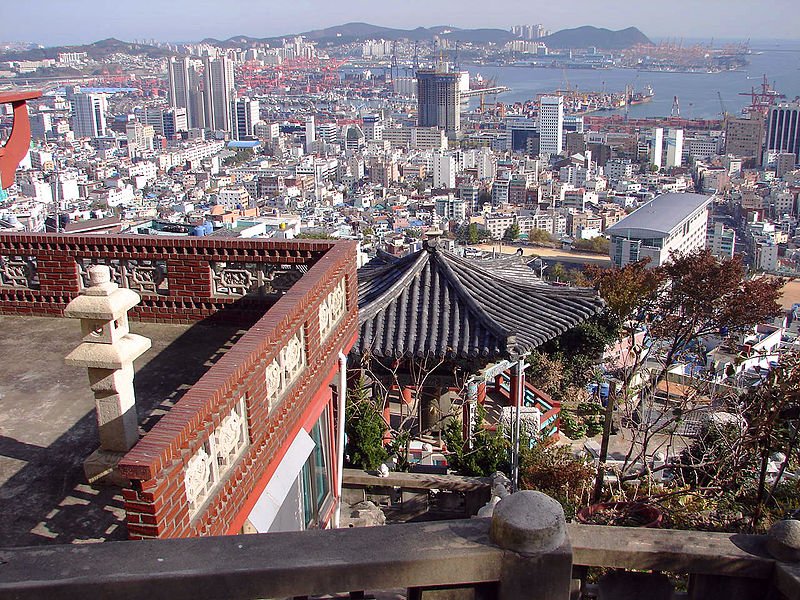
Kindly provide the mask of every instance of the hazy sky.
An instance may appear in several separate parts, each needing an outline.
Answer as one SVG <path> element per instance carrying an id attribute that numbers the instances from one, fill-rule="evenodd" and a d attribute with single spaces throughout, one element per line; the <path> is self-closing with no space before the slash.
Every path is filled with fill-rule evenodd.
<path id="1" fill-rule="evenodd" d="M 480 27 L 508 28 L 511 24 L 540 23 L 553 30 L 588 24 L 616 29 L 635 25 L 650 37 L 800 39 L 800 2 L 793 0 L 571 0 L 560 2 L 532 0 L 258 0 L 0 0 L 0 41 L 30 41 L 48 45 L 82 43 L 113 37 L 126 40 L 152 38 L 164 41 L 191 41 L 209 37 L 223 39 L 239 34 L 261 37 L 281 35 L 357 21 L 402 28 L 444 24 L 467 28 Z"/>

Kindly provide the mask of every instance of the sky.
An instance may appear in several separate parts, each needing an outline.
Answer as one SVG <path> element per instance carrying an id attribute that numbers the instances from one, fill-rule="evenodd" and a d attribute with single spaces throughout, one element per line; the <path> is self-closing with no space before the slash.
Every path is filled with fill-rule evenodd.
<path id="1" fill-rule="evenodd" d="M 781 39 L 800 40 L 800 2 L 795 0 L 585 0 L 558 2 L 535 0 L 260 0 L 72 0 L 0 0 L 0 42 L 34 42 L 50 46 L 87 43 L 111 37 L 129 41 L 135 39 L 154 39 L 166 42 L 198 41 L 207 37 L 223 39 L 242 34 L 257 37 L 279 36 L 356 21 L 398 28 L 439 25 L 450 25 L 463 28 L 492 27 L 507 29 L 514 24 L 541 23 L 550 30 L 589 25 L 618 29 L 635 26 L 652 38 Z"/>

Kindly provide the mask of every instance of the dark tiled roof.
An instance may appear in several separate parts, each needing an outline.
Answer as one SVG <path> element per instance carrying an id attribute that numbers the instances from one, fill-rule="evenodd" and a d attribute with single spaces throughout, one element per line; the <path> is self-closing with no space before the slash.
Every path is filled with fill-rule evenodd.
<path id="1" fill-rule="evenodd" d="M 604 305 L 592 289 L 543 285 L 535 279 L 529 282 L 517 280 L 473 261 L 433 248 L 424 249 L 400 259 L 382 253 L 359 270 L 359 311 L 360 335 L 352 351 L 357 354 L 371 354 L 379 357 L 426 356 L 470 358 L 474 357 L 497 358 L 527 353 L 600 311 Z"/>

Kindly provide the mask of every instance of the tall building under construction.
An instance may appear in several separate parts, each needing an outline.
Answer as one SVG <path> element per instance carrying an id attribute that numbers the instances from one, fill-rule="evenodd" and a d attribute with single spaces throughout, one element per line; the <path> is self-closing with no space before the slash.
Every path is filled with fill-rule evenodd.
<path id="1" fill-rule="evenodd" d="M 460 135 L 460 91 L 459 87 L 460 73 L 456 72 L 445 72 L 435 69 L 423 69 L 416 72 L 418 87 L 417 91 L 418 109 L 417 125 L 421 127 L 438 127 L 444 129 L 449 139 L 457 139 Z"/>

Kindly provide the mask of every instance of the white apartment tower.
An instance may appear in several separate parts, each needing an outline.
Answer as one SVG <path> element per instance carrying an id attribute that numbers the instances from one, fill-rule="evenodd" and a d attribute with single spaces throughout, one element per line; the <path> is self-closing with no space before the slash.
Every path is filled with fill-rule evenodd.
<path id="1" fill-rule="evenodd" d="M 682 162 L 683 144 L 683 129 L 670 129 L 667 134 L 666 139 L 666 160 L 665 167 L 667 168 L 680 167 Z"/>
<path id="2" fill-rule="evenodd" d="M 316 136 L 315 125 L 315 120 L 314 116 L 310 116 L 305 118 L 305 152 L 309 154 L 313 153 L 313 148 Z"/>
<path id="3" fill-rule="evenodd" d="M 456 181 L 456 163 L 455 158 L 451 155 L 438 153 L 434 155 L 433 168 L 433 186 L 437 189 L 454 189 Z"/>
<path id="4" fill-rule="evenodd" d="M 559 154 L 562 152 L 562 146 L 564 111 L 563 98 L 559 96 L 543 96 L 540 101 L 539 120 L 540 144 L 540 153 Z"/>
<path id="5" fill-rule="evenodd" d="M 72 99 L 72 129 L 77 137 L 101 137 L 106 135 L 106 113 L 108 109 L 107 101 L 105 96 L 101 94 L 90 94 L 80 93 L 74 95 Z"/>
<path id="6" fill-rule="evenodd" d="M 231 61 L 225 57 L 214 59 L 207 56 L 203 57 L 204 69 L 204 96 L 206 127 L 210 129 L 228 131 L 230 127 L 230 105 L 234 92 L 234 84 L 233 65 Z"/>

